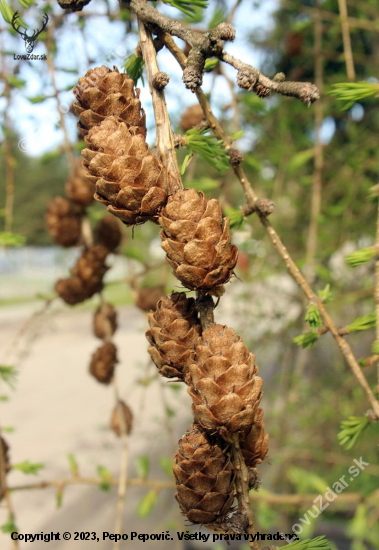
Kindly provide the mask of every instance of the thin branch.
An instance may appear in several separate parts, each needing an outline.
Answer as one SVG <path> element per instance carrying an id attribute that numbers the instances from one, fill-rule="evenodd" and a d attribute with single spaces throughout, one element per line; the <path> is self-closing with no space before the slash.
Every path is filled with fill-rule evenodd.
<path id="1" fill-rule="evenodd" d="M 310 506 L 321 496 L 318 494 L 279 494 L 265 493 L 263 494 L 252 492 L 250 494 L 250 500 L 254 502 L 256 501 L 261 503 L 265 502 L 273 506 L 276 505 L 290 506 L 303 507 Z M 333 504 L 339 506 L 344 509 L 348 505 L 357 505 L 362 502 L 371 503 L 373 504 L 379 502 L 379 494 L 372 494 L 368 497 L 365 498 L 361 493 L 341 493 Z"/>
<path id="2" fill-rule="evenodd" d="M 323 107 L 322 98 L 315 104 L 315 135 L 314 158 L 314 165 L 311 206 L 311 216 L 307 241 L 306 250 L 306 264 L 304 271 L 309 280 L 314 280 L 314 270 L 315 258 L 317 247 L 317 238 L 321 208 L 322 185 L 323 157 L 323 146 L 321 140 L 321 128 L 323 117 Z M 320 14 L 315 18 L 314 33 L 315 74 L 315 82 L 321 93 L 323 89 L 323 60 L 321 54 L 323 29 Z M 318 8 L 318 1 L 316 5 Z"/>
<path id="3" fill-rule="evenodd" d="M 321 128 L 323 116 L 323 103 L 321 98 L 315 105 L 315 130 L 314 163 L 310 217 L 306 247 L 304 273 L 308 280 L 313 282 L 315 278 L 315 260 L 317 248 L 319 223 L 319 219 L 321 210 L 322 188 L 323 154 L 323 146 L 321 140 Z M 314 48 L 315 70 L 315 82 L 321 94 L 323 89 L 323 71 L 322 44 L 323 28 L 319 10 L 319 4 L 317 0 L 315 4 L 318 10 L 318 15 L 314 21 Z M 299 386 L 308 358 L 310 352 L 310 348 L 301 348 L 298 352 L 294 369 L 294 383 L 289 393 L 289 402 L 296 403 L 299 395 Z"/>
<path id="4" fill-rule="evenodd" d="M 99 486 L 105 479 L 98 477 L 91 477 L 71 476 L 73 477 L 38 482 L 30 484 L 12 486 L 8 488 L 9 492 L 17 491 L 38 490 L 49 488 L 55 489 L 72 485 L 94 485 Z M 250 501 L 265 502 L 269 504 L 286 506 L 291 505 L 301 507 L 314 501 L 319 495 L 313 494 L 302 494 L 304 495 L 291 494 L 257 493 L 252 491 L 249 495 Z M 175 490 L 176 488 L 175 482 L 171 481 L 158 481 L 135 478 L 131 478 L 127 480 L 127 487 L 143 487 L 148 488 L 157 492 L 168 489 Z M 358 493 L 341 493 L 338 498 L 334 503 L 335 506 L 345 507 L 349 504 L 357 504 L 361 502 L 373 503 L 379 501 L 379 495 L 377 492 L 370 494 L 367 498 Z M 112 478 L 106 481 L 111 485 L 115 486 L 119 485 L 119 478 Z"/>
<path id="5" fill-rule="evenodd" d="M 345 336 L 351 333 L 348 327 L 349 326 L 342 326 L 338 328 L 337 327 L 337 331 L 340 336 Z M 329 331 L 329 328 L 324 326 L 324 327 L 317 329 L 317 333 L 320 337 L 321 336 L 325 334 Z"/>
<path id="6" fill-rule="evenodd" d="M 203 295 L 198 291 L 197 296 L 196 305 L 199 315 L 200 322 L 203 330 L 205 330 L 209 328 L 215 324 L 214 317 L 214 303 L 212 298 L 209 294 Z"/>
<path id="7" fill-rule="evenodd" d="M 230 90 L 231 98 L 231 104 L 233 111 L 233 132 L 236 133 L 239 131 L 239 103 L 237 95 L 235 89 L 234 83 L 225 70 L 225 69 L 221 64 L 220 68 L 220 72 L 225 79 L 227 83 Z"/>
<path id="8" fill-rule="evenodd" d="M 40 309 L 32 313 L 32 315 L 25 321 L 21 327 L 16 333 L 14 337 L 10 342 L 7 348 L 6 347 L 3 354 L 1 357 L 1 362 L 5 364 L 9 363 L 9 358 L 16 354 L 18 345 L 19 347 L 22 342 L 22 339 L 34 325 L 38 320 L 42 319 L 50 307 L 53 302 L 54 302 L 55 298 L 46 299 Z M 29 346 L 30 348 L 30 342 L 28 342 Z M 19 357 L 21 354 L 19 351 Z"/>
<path id="9" fill-rule="evenodd" d="M 378 354 L 374 354 L 374 355 L 364 358 L 360 360 L 360 364 L 364 367 L 368 367 L 374 364 L 379 361 L 379 356 Z M 379 374 L 378 372 L 378 376 L 379 378 Z M 377 390 L 378 390 L 379 386 L 378 386 Z"/>
<path id="10" fill-rule="evenodd" d="M 54 60 L 51 56 L 47 56 L 47 61 L 48 69 L 50 77 L 54 92 L 54 96 L 56 100 L 58 112 L 59 114 L 60 124 L 63 134 L 64 141 L 63 142 L 63 148 L 65 152 L 70 170 L 73 170 L 74 166 L 74 156 L 72 150 L 72 146 L 69 139 L 65 120 L 64 115 L 60 108 L 59 90 L 56 83 L 55 74 Z M 48 27 L 48 35 L 47 46 L 49 51 L 52 51 L 53 34 L 55 29 L 54 24 Z"/>
<path id="11" fill-rule="evenodd" d="M 353 373 L 356 377 L 360 385 L 364 391 L 376 415 L 379 415 L 379 403 L 375 397 L 358 363 L 348 342 L 339 334 L 337 329 L 320 298 L 314 292 L 303 276 L 283 244 L 279 236 L 276 232 L 267 218 L 259 216 L 262 224 L 265 228 L 278 252 L 284 261 L 289 272 L 303 291 L 308 300 L 314 302 L 320 311 L 321 316 L 325 325 L 330 331 Z"/>
<path id="12" fill-rule="evenodd" d="M 256 211 L 259 217 L 261 223 L 265 229 L 278 253 L 282 258 L 289 272 L 303 292 L 308 300 L 316 304 L 320 312 L 324 324 L 331 333 L 352 371 L 366 395 L 376 415 L 379 415 L 379 403 L 371 389 L 354 355 L 350 346 L 340 334 L 321 300 L 312 289 L 289 254 L 288 251 L 268 219 L 266 215 L 262 214 L 257 207 L 258 198 L 241 165 L 232 167 L 240 181 L 245 193 L 246 200 L 252 211 Z M 223 140 L 225 144 L 225 148 L 229 149 L 231 145 L 230 139 L 225 133 L 214 114 L 208 101 L 201 88 L 195 91 L 208 122 L 209 126 L 213 129 L 219 139 Z M 161 35 L 162 40 L 183 68 L 186 58 L 183 52 L 177 47 L 172 38 L 166 32 Z"/>
<path id="13" fill-rule="evenodd" d="M 171 35 L 176 36 L 186 42 L 192 47 L 199 43 L 199 38 L 190 28 L 185 26 L 178 21 L 165 16 L 152 6 L 146 3 L 146 0 L 122 0 L 121 3 L 122 7 L 125 7 L 137 15 L 139 21 L 143 22 L 145 24 L 151 24 L 156 25 L 161 29 Z"/>
<path id="14" fill-rule="evenodd" d="M 227 23 L 232 24 L 233 24 L 234 18 L 238 8 L 241 4 L 243 0 L 236 0 L 236 1 L 229 14 L 227 18 Z"/>
<path id="15" fill-rule="evenodd" d="M 231 148 L 232 142 L 223 129 L 213 112 L 206 96 L 202 89 L 198 88 L 195 93 L 206 117 L 209 126 L 216 134 L 218 138 L 223 140 L 226 151 Z M 236 175 L 241 182 L 246 196 L 249 209 L 249 213 L 256 211 L 259 199 L 249 183 L 241 165 L 233 165 L 233 169 Z M 172 38 L 168 33 L 161 33 L 160 38 L 179 63 L 182 69 L 185 69 L 187 59 L 184 53 L 176 44 Z"/>
<path id="16" fill-rule="evenodd" d="M 100 477 L 90 477 L 72 476 L 72 477 L 34 483 L 32 484 L 18 485 L 8 488 L 9 491 L 32 490 L 39 489 L 43 489 L 51 487 L 55 488 L 60 487 L 65 487 L 71 485 L 81 484 L 88 485 L 100 485 L 104 483 L 104 479 Z M 131 478 L 126 481 L 126 486 L 131 487 L 146 487 L 158 492 L 164 489 L 175 489 L 175 483 L 171 481 L 152 481 L 144 479 L 135 478 Z M 119 486 L 120 478 L 107 478 L 107 484 L 114 486 Z"/>
<path id="17" fill-rule="evenodd" d="M 254 525 L 254 514 L 252 510 L 249 494 L 249 475 L 241 449 L 240 445 L 239 434 L 235 433 L 230 435 L 231 443 L 231 450 L 233 457 L 233 463 L 235 470 L 235 482 L 237 494 L 238 508 L 246 518 L 248 523 L 247 533 L 252 535 L 251 539 L 255 538 L 254 536 L 256 533 Z M 253 541 L 249 540 L 249 547 L 253 550 L 260 550 L 260 546 L 257 540 Z"/>
<path id="18" fill-rule="evenodd" d="M 114 386 L 117 410 L 120 424 L 120 432 L 122 448 L 121 459 L 119 484 L 118 487 L 118 496 L 116 518 L 115 529 L 115 533 L 121 535 L 122 533 L 123 514 L 124 510 L 126 493 L 127 481 L 128 455 L 128 439 L 126 422 L 122 405 L 119 397 L 116 379 L 114 379 Z M 117 540 L 114 545 L 115 550 L 120 547 L 120 540 Z"/>
<path id="19" fill-rule="evenodd" d="M 257 84 L 259 84 L 271 91 L 274 91 L 283 95 L 297 98 L 309 105 L 314 102 L 320 97 L 318 88 L 313 84 L 306 82 L 277 81 L 264 75 L 256 68 L 237 59 L 223 50 L 219 58 L 239 71 L 246 71 L 246 73 L 252 81 L 250 87 L 245 87 L 248 89 L 252 88 Z"/>
<path id="20" fill-rule="evenodd" d="M 115 532 L 118 536 L 122 534 L 123 515 L 125 503 L 127 480 L 128 456 L 128 431 L 122 403 L 119 397 L 119 392 L 116 377 L 113 377 L 113 383 L 118 419 L 120 428 L 121 446 L 122 444 L 121 456 L 120 473 L 118 487 L 118 496 L 116 513 Z M 114 331 L 111 322 L 109 318 L 106 318 L 103 323 L 104 331 L 103 342 L 111 342 Z M 116 540 L 114 546 L 115 550 L 120 547 L 120 540 Z M 102 293 L 98 293 L 102 303 L 104 302 Z"/>
<path id="21" fill-rule="evenodd" d="M 160 72 L 157 61 L 155 48 L 150 31 L 146 29 L 140 18 L 138 22 L 139 36 L 142 52 L 146 67 L 153 104 L 156 126 L 156 143 L 162 162 L 167 168 L 169 180 L 169 193 L 172 194 L 183 188 L 179 169 L 176 158 L 173 134 L 165 100 L 163 89 L 158 89 L 154 84 L 154 77 Z"/>
<path id="22" fill-rule="evenodd" d="M 340 16 L 341 16 L 341 22 L 343 41 L 344 53 L 348 79 L 353 81 L 355 78 L 355 73 L 353 56 L 351 44 L 349 25 L 348 14 L 346 0 L 338 0 Z"/>
<path id="23" fill-rule="evenodd" d="M 229 25 L 224 23 L 202 35 L 186 27 L 178 21 L 165 16 L 153 7 L 140 0 L 123 0 L 122 5 L 137 15 L 139 22 L 151 26 L 154 33 L 165 32 L 172 36 L 176 36 L 189 44 L 192 48 L 190 58 L 186 61 L 185 74 L 188 70 L 186 78 L 187 87 L 195 92 L 201 83 L 205 60 L 208 57 L 214 56 L 231 65 L 239 71 L 243 71 L 251 85 L 242 86 L 250 89 L 259 84 L 268 89 L 284 95 L 296 97 L 308 104 L 312 103 L 320 97 L 316 86 L 310 83 L 302 82 L 279 82 L 269 78 L 261 73 L 258 69 L 235 58 L 222 49 L 223 40 L 234 40 L 235 30 Z"/>

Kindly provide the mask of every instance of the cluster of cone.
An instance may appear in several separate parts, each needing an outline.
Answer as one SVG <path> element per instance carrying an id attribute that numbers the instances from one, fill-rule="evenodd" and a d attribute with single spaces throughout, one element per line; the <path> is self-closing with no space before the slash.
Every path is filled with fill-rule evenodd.
<path id="1" fill-rule="evenodd" d="M 117 363 L 117 349 L 115 345 L 112 341 L 112 337 L 117 328 L 117 314 L 113 306 L 103 301 L 94 314 L 93 327 L 93 331 L 95 336 L 103 341 L 103 344 L 96 350 L 92 356 L 89 369 L 92 376 L 94 376 L 100 383 L 109 384 L 113 378 L 115 367 Z"/>
<path id="2" fill-rule="evenodd" d="M 175 456 L 174 472 L 178 491 L 176 497 L 182 511 L 191 522 L 206 525 L 213 529 L 221 523 L 225 523 L 225 518 L 230 512 L 235 493 L 233 468 L 229 451 L 228 434 L 240 433 L 242 451 L 250 477 L 250 487 L 255 488 L 259 485 L 259 476 L 255 467 L 264 460 L 268 450 L 268 435 L 264 434 L 263 411 L 259 407 L 263 382 L 259 376 L 254 355 L 250 353 L 233 329 L 217 324 L 203 330 L 198 319 L 195 299 L 186 297 L 185 293 L 173 293 L 160 301 L 155 312 L 148 315 L 150 330 L 145 334 L 151 345 L 149 352 L 161 375 L 186 381 L 193 403 L 194 423 L 179 442 L 179 448 Z"/>
<path id="3" fill-rule="evenodd" d="M 121 242 L 122 235 L 119 223 L 113 216 L 107 215 L 102 218 L 95 229 L 95 244 L 84 248 L 81 255 L 71 270 L 70 277 L 57 280 L 55 288 L 59 296 L 69 305 L 75 305 L 84 301 L 90 298 L 95 294 L 101 291 L 103 287 L 103 279 L 108 268 L 105 261 L 109 253 L 113 252 Z"/>
<path id="4" fill-rule="evenodd" d="M 113 216 L 108 215 L 103 217 L 98 223 L 95 230 L 95 244 L 85 247 L 75 266 L 71 270 L 70 277 L 58 280 L 55 288 L 60 297 L 69 305 L 75 305 L 91 297 L 96 293 L 102 290 L 103 284 L 103 278 L 108 268 L 105 263 L 107 255 L 119 246 L 122 235 L 119 223 Z M 82 221 L 85 214 L 85 209 L 93 202 L 93 186 L 86 176 L 86 171 L 79 160 L 74 163 L 74 168 L 66 182 L 65 187 L 66 198 L 60 197 L 55 197 L 48 206 L 46 217 L 48 229 L 54 241 L 64 247 L 76 246 L 83 243 L 82 232 Z"/>
<path id="5" fill-rule="evenodd" d="M 110 303 L 102 302 L 95 312 L 93 320 L 93 334 L 102 341 L 102 345 L 96 349 L 91 358 L 89 369 L 90 374 L 99 382 L 106 385 L 110 384 L 114 376 L 114 372 L 118 361 L 116 345 L 112 342 L 112 338 L 117 328 L 117 312 Z M 131 410 L 125 402 L 118 400 L 112 412 L 111 421 L 111 428 L 117 436 L 131 433 L 133 417 Z"/>
<path id="6" fill-rule="evenodd" d="M 186 189 L 168 197 L 168 186 L 167 170 L 161 161 L 151 153 L 145 139 L 146 134 L 145 117 L 139 98 L 139 89 L 135 90 L 133 80 L 126 75 L 103 66 L 87 72 L 74 90 L 76 98 L 74 110 L 79 118 L 78 127 L 84 137 L 87 147 L 81 152 L 84 158 L 83 165 L 87 171 L 87 177 L 95 186 L 95 199 L 105 204 L 110 212 L 119 218 L 128 226 L 151 220 L 161 225 L 162 246 L 166 252 L 168 261 L 172 266 L 176 277 L 188 288 L 194 290 L 209 291 L 229 281 L 237 261 L 238 252 L 237 247 L 231 244 L 228 218 L 222 218 L 220 206 L 216 199 L 207 200 L 202 192 L 198 193 L 192 189 Z"/>
<path id="7" fill-rule="evenodd" d="M 230 434 L 239 433 L 243 455 L 250 474 L 250 487 L 257 487 L 259 478 L 256 467 L 267 455 L 269 437 L 265 435 L 260 406 L 262 382 L 253 356 L 232 329 L 214 323 L 203 329 L 199 321 L 195 300 L 176 292 L 159 300 L 156 309 L 148 315 L 150 329 L 146 334 L 151 346 L 148 351 L 162 376 L 184 381 L 193 400 L 194 423 L 180 441 L 175 460 L 174 472 L 177 486 L 176 497 L 182 511 L 190 521 L 218 529 L 230 512 L 235 494 L 234 479 L 235 473 L 228 442 Z M 101 67 L 88 71 L 75 90 L 77 100 L 74 109 L 79 118 L 78 128 L 84 136 L 87 147 L 82 153 L 88 177 L 96 186 L 95 199 L 107 205 L 108 210 L 129 226 L 151 220 L 161 225 L 162 247 L 177 279 L 188 289 L 197 291 L 200 297 L 222 294 L 224 285 L 231 279 L 239 251 L 231 242 L 228 217 L 223 219 L 219 202 L 191 189 L 185 189 L 168 196 L 166 167 L 150 151 L 145 141 L 145 117 L 139 101 L 139 92 L 134 90 L 133 81 L 116 70 Z M 190 113 L 194 120 L 200 113 Z"/>
<path id="8" fill-rule="evenodd" d="M 86 177 L 84 169 L 79 160 L 74 164 L 74 169 L 66 182 L 65 187 L 66 198 L 57 196 L 49 203 L 46 215 L 46 219 L 48 230 L 54 242 L 64 247 L 69 247 L 78 245 L 81 241 L 81 221 L 85 211 L 85 207 L 90 205 L 93 200 L 93 187 Z"/>
<path id="9" fill-rule="evenodd" d="M 85 139 L 86 147 L 82 152 L 84 159 L 83 163 L 89 179 L 96 186 L 95 199 L 105 204 L 110 212 L 119 218 L 127 225 L 133 225 L 143 223 L 148 220 L 157 221 L 157 212 L 167 201 L 167 172 L 162 162 L 152 154 L 145 140 L 146 134 L 145 115 L 139 99 L 139 90 L 134 88 L 134 82 L 125 74 L 120 73 L 116 67 L 112 70 L 103 66 L 86 72 L 85 77 L 79 79 L 79 84 L 74 90 L 76 101 L 74 109 L 79 119 L 78 127 Z"/>

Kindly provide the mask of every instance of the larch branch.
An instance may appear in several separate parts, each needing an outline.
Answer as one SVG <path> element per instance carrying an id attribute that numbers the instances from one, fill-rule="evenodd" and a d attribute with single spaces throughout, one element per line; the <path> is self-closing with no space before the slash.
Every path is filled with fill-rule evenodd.
<path id="1" fill-rule="evenodd" d="M 252 212 L 256 211 L 261 222 L 277 251 L 282 258 L 289 272 L 303 292 L 308 300 L 313 302 L 318 307 L 325 326 L 330 331 L 353 373 L 366 395 L 376 415 L 379 415 L 379 403 L 371 389 L 358 363 L 350 346 L 346 341 L 339 333 L 337 328 L 324 306 L 323 302 L 315 293 L 302 274 L 266 215 L 261 212 L 257 206 L 258 198 L 241 165 L 233 166 L 235 173 L 240 181 L 244 191 L 247 203 Z M 228 138 L 214 114 L 208 101 L 204 93 L 201 88 L 196 91 L 197 96 L 209 125 L 214 131 L 219 139 L 224 141 L 226 149 L 230 149 L 231 143 L 230 138 Z M 161 36 L 162 40 L 183 68 L 185 61 L 185 55 L 175 44 L 171 36 L 164 32 Z"/>

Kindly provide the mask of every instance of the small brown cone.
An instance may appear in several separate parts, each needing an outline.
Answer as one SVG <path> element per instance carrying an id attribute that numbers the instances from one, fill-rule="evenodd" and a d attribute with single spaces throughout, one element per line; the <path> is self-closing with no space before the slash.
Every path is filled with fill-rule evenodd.
<path id="1" fill-rule="evenodd" d="M 203 433 L 199 427 L 194 423 L 179 442 L 179 447 L 175 455 L 173 470 L 176 482 L 177 490 L 175 497 L 178 502 L 182 512 L 192 523 L 208 525 L 221 520 L 229 511 L 234 497 L 233 472 L 229 454 L 224 448 L 220 446 L 220 442 Z"/>
<path id="2" fill-rule="evenodd" d="M 145 115 L 139 99 L 139 90 L 134 90 L 134 81 L 124 73 L 120 73 L 115 66 L 113 71 L 104 65 L 94 69 L 90 69 L 83 78 L 79 79 L 78 84 L 73 91 L 77 101 L 72 107 L 79 118 L 78 126 L 83 136 L 87 134 L 89 129 L 99 125 L 106 117 L 113 116 L 117 117 L 119 121 L 127 124 L 132 135 L 140 134 L 146 137 L 146 130 Z"/>
<path id="3" fill-rule="evenodd" d="M 66 182 L 65 187 L 66 196 L 71 202 L 84 207 L 90 205 L 94 199 L 94 186 L 86 177 L 86 171 L 79 159 L 73 171 L 70 175 Z"/>
<path id="4" fill-rule="evenodd" d="M 148 351 L 162 376 L 170 378 L 176 377 L 183 379 L 188 371 L 189 365 L 194 362 L 194 347 L 201 332 L 201 326 L 197 318 L 197 314 L 194 298 L 187 299 L 185 293 L 178 293 L 174 292 L 158 302 L 156 312 L 148 314 L 148 321 L 151 329 L 146 332 L 146 336 L 151 345 Z"/>
<path id="5" fill-rule="evenodd" d="M 103 340 L 109 339 L 113 335 L 117 328 L 117 313 L 113 306 L 105 302 L 103 302 L 96 311 L 94 316 L 93 323 L 93 330 L 96 337 Z"/>
<path id="6" fill-rule="evenodd" d="M 67 200 L 62 197 L 56 197 L 50 201 L 46 214 L 46 220 L 49 232 L 54 241 L 58 244 L 64 247 L 74 246 L 80 243 L 81 235 L 81 217 L 79 211 Z"/>
<path id="7" fill-rule="evenodd" d="M 92 356 L 89 369 L 90 373 L 101 383 L 105 384 L 109 384 L 113 377 L 115 368 L 117 361 L 117 348 L 112 342 L 106 342 L 95 351 Z"/>
<path id="8" fill-rule="evenodd" d="M 102 245 L 112 252 L 120 245 L 122 238 L 121 224 L 114 216 L 110 215 L 106 215 L 99 221 L 95 229 L 95 239 L 96 243 Z"/>
<path id="9" fill-rule="evenodd" d="M 61 298 L 69 305 L 75 305 L 88 299 L 98 292 L 102 290 L 103 286 L 103 278 L 108 268 L 105 263 L 106 256 L 109 252 L 108 249 L 100 245 L 94 245 L 85 249 L 75 265 L 71 270 L 71 276 L 65 279 L 58 280 L 55 286 L 55 289 Z"/>
<path id="10" fill-rule="evenodd" d="M 165 295 L 165 290 L 164 292 L 165 285 L 160 285 L 153 287 L 139 288 L 137 292 L 135 303 L 136 306 L 144 311 L 150 312 L 156 310 L 158 301 L 162 299 Z"/>
<path id="11" fill-rule="evenodd" d="M 181 129 L 185 132 L 194 127 L 204 118 L 204 113 L 202 108 L 199 103 L 189 106 L 181 117 L 179 125 L 180 125 Z"/>
<path id="12" fill-rule="evenodd" d="M 204 331 L 196 347 L 196 362 L 189 367 L 189 374 L 186 380 L 189 386 L 188 391 L 192 397 L 194 402 L 192 406 L 196 423 L 200 424 L 203 428 L 212 432 L 218 431 L 222 434 L 248 431 L 254 423 L 258 406 L 262 396 L 261 389 L 263 385 L 262 379 L 258 375 L 258 368 L 255 364 L 255 357 L 245 346 L 232 328 L 216 324 Z"/>
<path id="13" fill-rule="evenodd" d="M 143 223 L 148 220 L 156 221 L 158 212 L 167 201 L 167 170 L 159 159 L 152 155 L 143 135 L 133 135 L 126 123 L 121 121 L 115 116 L 108 116 L 101 124 L 90 129 L 85 139 L 87 148 L 81 151 L 84 158 L 83 164 L 88 171 L 88 177 L 96 186 L 95 199 L 108 206 L 108 211 L 120 219 L 127 225 L 131 225 Z"/>
<path id="14" fill-rule="evenodd" d="M 123 428 L 121 422 L 119 411 L 119 406 L 121 407 L 125 425 L 126 433 L 127 434 L 131 433 L 133 419 L 133 415 L 129 407 L 123 401 L 119 401 L 119 405 L 116 405 L 112 413 L 111 422 L 111 428 L 119 438 L 123 432 Z"/>
<path id="15" fill-rule="evenodd" d="M 209 291 L 229 281 L 231 277 L 238 258 L 238 248 L 231 244 L 231 238 L 229 226 L 229 218 L 222 219 L 222 215 L 219 203 L 216 199 L 207 200 L 203 192 L 198 193 L 193 189 L 186 189 L 171 196 L 159 219 L 159 223 L 163 229 L 160 234 L 162 241 L 162 247 L 167 254 L 166 259 L 173 268 L 174 275 L 189 289 Z"/>

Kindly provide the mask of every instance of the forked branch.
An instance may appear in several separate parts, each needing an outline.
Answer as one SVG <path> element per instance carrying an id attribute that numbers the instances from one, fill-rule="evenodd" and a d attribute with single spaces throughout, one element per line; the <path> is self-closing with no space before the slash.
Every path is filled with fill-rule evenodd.
<path id="1" fill-rule="evenodd" d="M 223 42 L 235 40 L 235 29 L 229 23 L 222 23 L 213 29 L 202 35 L 183 25 L 178 21 L 167 17 L 142 0 L 123 0 L 122 5 L 137 15 L 139 21 L 150 27 L 155 34 L 165 32 L 172 36 L 176 36 L 189 44 L 192 48 L 186 63 L 183 74 L 183 80 L 186 86 L 194 92 L 201 86 L 205 62 L 208 57 L 216 57 L 238 70 L 237 82 L 240 87 L 260 93 L 263 88 L 269 92 L 274 91 L 281 94 L 298 98 L 309 105 L 319 98 L 319 92 L 315 84 L 300 82 L 287 82 L 282 78 L 278 80 L 272 79 L 264 75 L 256 68 L 235 58 L 223 49 Z"/>
<path id="2" fill-rule="evenodd" d="M 233 166 L 234 171 L 238 178 L 243 188 L 247 203 L 252 212 L 257 212 L 260 222 L 264 227 L 277 251 L 284 261 L 289 272 L 310 302 L 316 304 L 320 311 L 324 324 L 331 333 L 340 349 L 353 373 L 366 395 L 376 415 L 379 415 L 379 403 L 369 385 L 348 342 L 339 333 L 338 329 L 328 313 L 322 301 L 313 290 L 304 277 L 288 252 L 282 241 L 265 214 L 259 210 L 258 204 L 258 198 L 241 165 Z M 196 92 L 199 102 L 203 109 L 204 113 L 209 125 L 213 130 L 219 139 L 223 140 L 227 150 L 231 145 L 230 137 L 228 138 L 213 112 L 206 96 L 199 87 Z M 186 59 L 185 55 L 176 45 L 171 36 L 167 33 L 163 33 L 159 36 L 183 68 L 185 67 Z"/>

